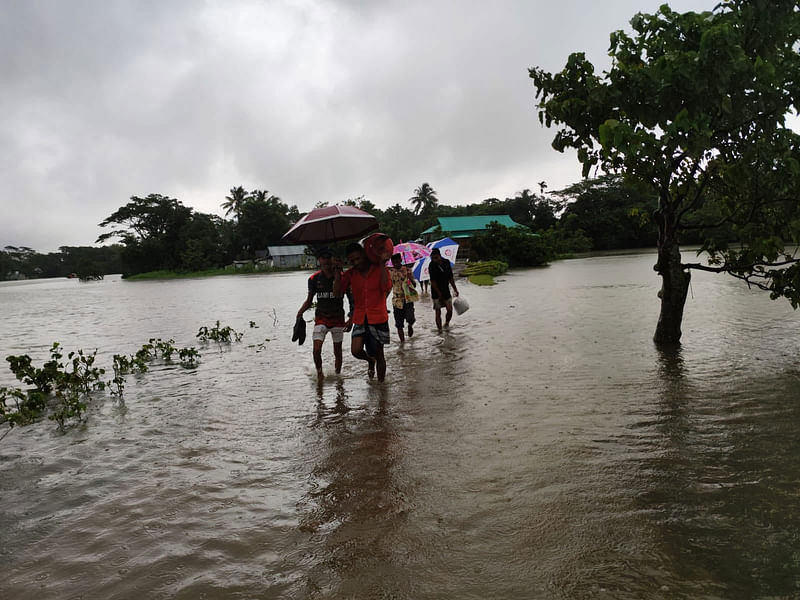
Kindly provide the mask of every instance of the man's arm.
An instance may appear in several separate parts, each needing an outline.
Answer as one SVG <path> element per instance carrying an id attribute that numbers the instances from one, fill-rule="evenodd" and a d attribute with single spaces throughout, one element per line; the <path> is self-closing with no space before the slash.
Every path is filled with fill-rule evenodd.
<path id="1" fill-rule="evenodd" d="M 349 285 L 349 271 L 343 274 L 341 267 L 338 266 L 334 268 L 333 291 L 334 296 L 341 297 L 348 291 Z"/>
<path id="2" fill-rule="evenodd" d="M 416 287 L 416 282 L 413 276 L 413 269 L 403 266 L 401 268 L 401 272 L 405 278 L 405 279 L 409 286 Z"/>
<path id="3" fill-rule="evenodd" d="M 352 319 L 355 305 L 352 293 L 352 291 L 348 288 L 345 295 L 347 296 L 349 306 L 349 310 L 347 314 L 347 318 L 344 330 L 348 333 L 351 329 L 353 324 Z"/>
<path id="4" fill-rule="evenodd" d="M 452 287 L 455 292 L 455 296 L 459 296 L 459 292 L 454 281 L 454 279 L 451 270 L 450 280 L 449 278 L 449 283 Z"/>
<path id="5" fill-rule="evenodd" d="M 309 292 L 307 298 L 298 311 L 297 315 L 297 319 L 301 319 L 306 310 L 312 305 L 314 294 L 314 292 Z"/>
<path id="6" fill-rule="evenodd" d="M 381 289 L 386 297 L 392 290 L 392 284 L 391 279 L 389 273 L 389 269 L 385 265 L 381 265 L 378 267 L 382 269 L 381 274 L 380 281 Z"/>

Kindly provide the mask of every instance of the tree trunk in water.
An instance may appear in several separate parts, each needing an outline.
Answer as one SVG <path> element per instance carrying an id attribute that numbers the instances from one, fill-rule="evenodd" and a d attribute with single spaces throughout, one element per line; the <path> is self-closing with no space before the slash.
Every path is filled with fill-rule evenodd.
<path id="1" fill-rule="evenodd" d="M 690 272 L 681 268 L 681 258 L 678 243 L 672 239 L 659 244 L 658 253 L 658 261 L 654 268 L 662 278 L 662 287 L 658 295 L 661 300 L 660 313 L 653 341 L 659 344 L 675 344 L 680 343 L 683 312 L 691 277 Z"/>

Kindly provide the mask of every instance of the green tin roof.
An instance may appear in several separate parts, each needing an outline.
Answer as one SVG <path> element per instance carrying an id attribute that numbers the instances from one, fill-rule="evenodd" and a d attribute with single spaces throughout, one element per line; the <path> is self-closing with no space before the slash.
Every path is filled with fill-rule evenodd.
<path id="1" fill-rule="evenodd" d="M 476 216 L 438 217 L 439 224 L 431 227 L 422 232 L 422 234 L 433 233 L 439 226 L 444 231 L 453 234 L 453 237 L 457 237 L 460 232 L 472 232 L 485 230 L 489 223 L 496 222 L 506 227 L 525 227 L 512 220 L 509 215 L 482 215 Z"/>

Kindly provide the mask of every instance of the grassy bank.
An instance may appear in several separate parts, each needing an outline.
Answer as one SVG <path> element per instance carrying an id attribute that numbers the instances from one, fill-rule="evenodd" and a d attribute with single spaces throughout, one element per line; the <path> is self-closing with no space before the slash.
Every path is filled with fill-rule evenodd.
<path id="1" fill-rule="evenodd" d="M 166 270 L 162 270 L 147 272 L 126 277 L 124 278 L 128 281 L 175 279 L 205 277 L 210 277 L 224 275 L 266 274 L 277 272 L 283 272 L 303 270 L 299 268 L 286 269 L 272 268 L 263 268 L 255 269 L 251 267 L 242 267 L 237 269 L 227 268 L 221 268 L 190 272 L 179 272 Z"/>
<path id="2" fill-rule="evenodd" d="M 468 280 L 473 284 L 483 286 L 489 286 L 497 284 L 493 276 L 489 274 L 476 274 L 468 276 Z"/>
<path id="3" fill-rule="evenodd" d="M 476 263 L 472 263 L 467 266 L 463 272 L 468 278 L 471 283 L 484 286 L 491 285 L 495 285 L 494 277 L 501 275 L 506 272 L 508 268 L 508 264 L 504 262 L 494 260 L 492 261 L 481 261 Z"/>

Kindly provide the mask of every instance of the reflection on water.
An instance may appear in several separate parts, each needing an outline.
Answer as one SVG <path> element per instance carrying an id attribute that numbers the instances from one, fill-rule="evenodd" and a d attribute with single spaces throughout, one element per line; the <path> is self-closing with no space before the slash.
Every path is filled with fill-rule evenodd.
<path id="1" fill-rule="evenodd" d="M 324 347 L 325 380 L 317 382 L 309 348 L 290 343 L 294 312 L 305 296 L 305 273 L 136 283 L 111 278 L 94 285 L 65 280 L 0 285 L 0 351 L 42 357 L 55 339 L 70 349 L 98 347 L 98 362 L 108 365 L 113 352 L 132 352 L 151 337 L 174 338 L 177 345 L 193 345 L 198 327 L 221 321 L 247 333 L 241 345 L 204 348 L 201 366 L 195 372 L 157 363 L 149 374 L 128 380 L 124 400 L 102 399 L 92 405 L 88 423 L 59 435 L 50 421 L 10 432 L 0 443 L 0 551 L 3 598 L 557 598 L 794 597 L 800 595 L 800 445 L 800 368 L 796 356 L 800 327 L 791 308 L 727 280 L 697 274 L 685 315 L 683 346 L 659 352 L 650 341 L 658 311 L 652 254 L 560 261 L 549 268 L 509 273 L 494 289 L 460 284 L 472 307 L 441 335 L 435 332 L 429 298 L 419 305 L 417 334 L 402 347 L 394 339 L 387 352 L 389 371 L 385 385 L 368 381 L 364 364 L 346 357 L 341 377 L 333 374 L 331 346 Z M 16 384 L 9 372 L 0 370 L 0 385 Z"/>

